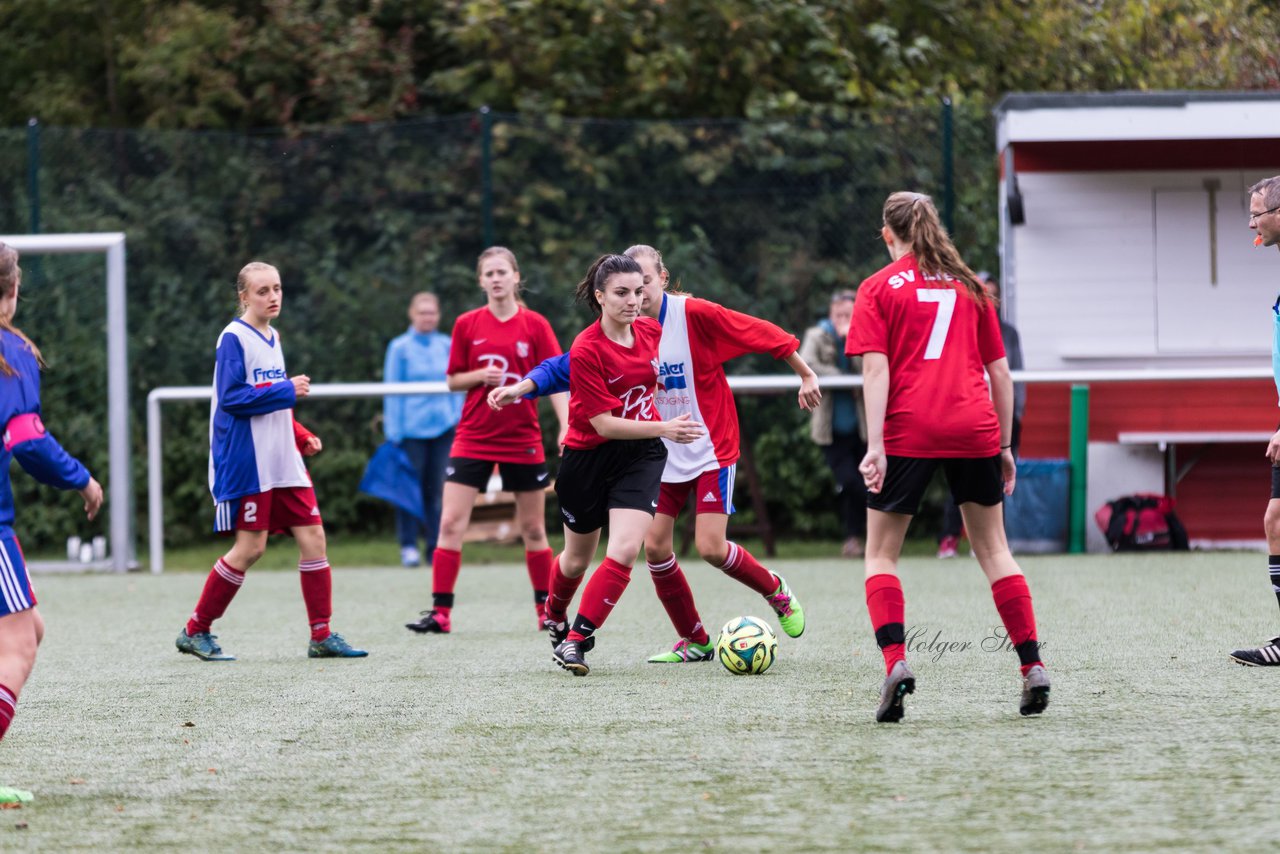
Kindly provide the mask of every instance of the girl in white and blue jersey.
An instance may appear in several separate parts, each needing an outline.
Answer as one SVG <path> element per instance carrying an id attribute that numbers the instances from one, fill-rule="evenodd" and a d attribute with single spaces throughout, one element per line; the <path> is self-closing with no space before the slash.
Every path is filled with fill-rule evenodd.
<path id="1" fill-rule="evenodd" d="M 18 251 L 0 242 L 0 422 L 3 426 L 3 444 L 0 448 L 0 740 L 4 736 L 12 720 L 17 699 L 33 667 L 44 628 L 18 539 L 13 529 L 15 510 L 9 476 L 11 459 L 39 481 L 61 489 L 78 491 L 84 500 L 85 514 L 92 520 L 102 505 L 102 488 L 79 461 L 67 454 L 53 437 L 46 432 L 40 417 L 40 370 L 44 365 L 38 349 L 12 322 L 16 309 L 21 280 Z M 0 786 L 0 803 L 30 801 L 31 793 Z"/>
<path id="2" fill-rule="evenodd" d="M 235 534 L 234 546 L 213 567 L 193 614 L 175 642 L 179 651 L 209 661 L 235 660 L 220 648 L 210 630 L 213 621 L 221 617 L 244 581 L 245 572 L 263 555 L 269 533 L 291 533 L 299 544 L 301 585 L 311 633 L 309 658 L 360 657 L 367 655 L 330 630 L 332 583 L 322 519 L 303 457 L 320 452 L 323 443 L 293 419 L 294 403 L 309 394 L 310 383 L 307 375 L 287 376 L 279 333 L 270 324 L 280 313 L 283 295 L 279 272 L 271 265 L 253 261 L 241 270 L 236 283 L 242 313 L 220 334 L 216 351 L 210 433 L 209 483 L 215 504 L 215 532 Z"/>

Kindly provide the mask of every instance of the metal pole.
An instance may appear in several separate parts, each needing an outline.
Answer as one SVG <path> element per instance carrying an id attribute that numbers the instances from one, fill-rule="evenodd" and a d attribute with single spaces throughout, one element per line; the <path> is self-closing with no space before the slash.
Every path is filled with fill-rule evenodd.
<path id="1" fill-rule="evenodd" d="M 943 97 L 942 102 L 942 164 L 943 186 L 943 223 L 948 232 L 954 235 L 954 214 L 955 204 L 954 181 L 953 106 L 950 97 Z"/>
<path id="2" fill-rule="evenodd" d="M 482 106 L 480 110 L 481 124 L 481 164 L 483 227 L 484 244 L 486 248 L 495 245 L 493 213 L 492 163 L 492 112 L 488 106 Z"/>
<path id="3" fill-rule="evenodd" d="M 160 399 L 152 392 L 147 399 L 148 491 L 148 538 L 151 574 L 160 574 L 163 570 L 164 543 L 163 538 L 163 491 L 161 419 Z"/>
<path id="4" fill-rule="evenodd" d="M 133 498 L 129 427 L 125 266 L 125 245 L 123 239 L 106 249 L 107 285 L 109 469 L 110 473 L 109 494 L 111 503 L 110 526 L 110 543 L 112 570 L 125 572 L 135 560 L 135 545 L 132 534 Z"/>
<path id="5" fill-rule="evenodd" d="M 1070 418 L 1070 470 L 1071 474 L 1068 537 L 1068 553 L 1078 554 L 1085 552 L 1085 522 L 1087 510 L 1087 455 L 1089 408 L 1089 385 L 1077 384 L 1071 387 Z"/>

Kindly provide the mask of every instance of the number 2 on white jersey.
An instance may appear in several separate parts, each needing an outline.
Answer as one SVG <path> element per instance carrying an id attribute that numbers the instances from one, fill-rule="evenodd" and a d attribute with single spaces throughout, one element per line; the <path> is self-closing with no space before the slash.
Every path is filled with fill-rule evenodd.
<path id="1" fill-rule="evenodd" d="M 938 308 L 923 358 L 927 360 L 940 359 L 954 311 L 956 300 L 956 293 L 955 289 L 946 289 L 920 289 L 916 291 L 918 301 L 924 303 L 938 303 Z"/>

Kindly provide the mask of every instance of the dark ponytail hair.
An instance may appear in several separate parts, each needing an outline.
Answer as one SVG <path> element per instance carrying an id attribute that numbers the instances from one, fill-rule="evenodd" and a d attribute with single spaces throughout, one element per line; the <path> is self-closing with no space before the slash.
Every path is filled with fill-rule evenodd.
<path id="1" fill-rule="evenodd" d="M 627 255 L 607 254 L 599 257 L 591 266 L 584 277 L 575 288 L 575 299 L 590 306 L 594 313 L 598 316 L 602 314 L 602 307 L 594 297 L 595 292 L 604 290 L 610 277 L 615 274 L 632 273 L 644 275 L 637 261 Z"/>
<path id="2" fill-rule="evenodd" d="M 936 209 L 929 195 L 911 192 L 895 192 L 886 199 L 883 214 L 884 222 L 901 241 L 909 245 L 918 267 L 923 274 L 935 276 L 949 275 L 963 283 L 968 293 L 981 305 L 985 306 L 991 299 L 985 286 L 963 260 L 942 225 Z"/>

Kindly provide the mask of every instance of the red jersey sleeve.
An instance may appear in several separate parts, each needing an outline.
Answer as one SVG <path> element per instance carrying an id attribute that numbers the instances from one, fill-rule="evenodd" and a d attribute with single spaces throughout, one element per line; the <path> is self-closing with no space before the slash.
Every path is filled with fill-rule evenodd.
<path id="1" fill-rule="evenodd" d="M 877 289 L 871 279 L 864 281 L 857 291 L 851 325 L 846 344 L 846 355 L 859 355 L 869 352 L 889 353 L 888 334 L 888 326 L 877 297 Z"/>
<path id="2" fill-rule="evenodd" d="M 293 428 L 295 445 L 301 454 L 307 442 L 316 435 L 310 431 L 295 419 L 293 422 Z"/>
<path id="3" fill-rule="evenodd" d="M 611 412 L 623 405 L 623 401 L 608 391 L 602 364 L 590 347 L 575 347 L 570 349 L 570 375 L 572 402 L 574 406 L 588 421 L 597 415 Z"/>
<path id="4" fill-rule="evenodd" d="M 686 313 L 691 330 L 700 344 L 706 345 L 719 363 L 750 353 L 767 353 L 776 359 L 785 359 L 799 348 L 799 340 L 774 323 L 743 313 L 732 310 L 711 301 L 695 298 L 688 298 Z"/>
<path id="5" fill-rule="evenodd" d="M 1006 356 L 998 315 L 994 303 L 989 300 L 984 307 L 979 307 L 978 338 L 978 344 L 981 361 L 984 366 Z"/>
<path id="6" fill-rule="evenodd" d="M 471 369 L 470 358 L 471 324 L 467 315 L 463 315 L 456 321 L 451 340 L 450 355 L 446 371 L 447 375 L 461 373 Z"/>

